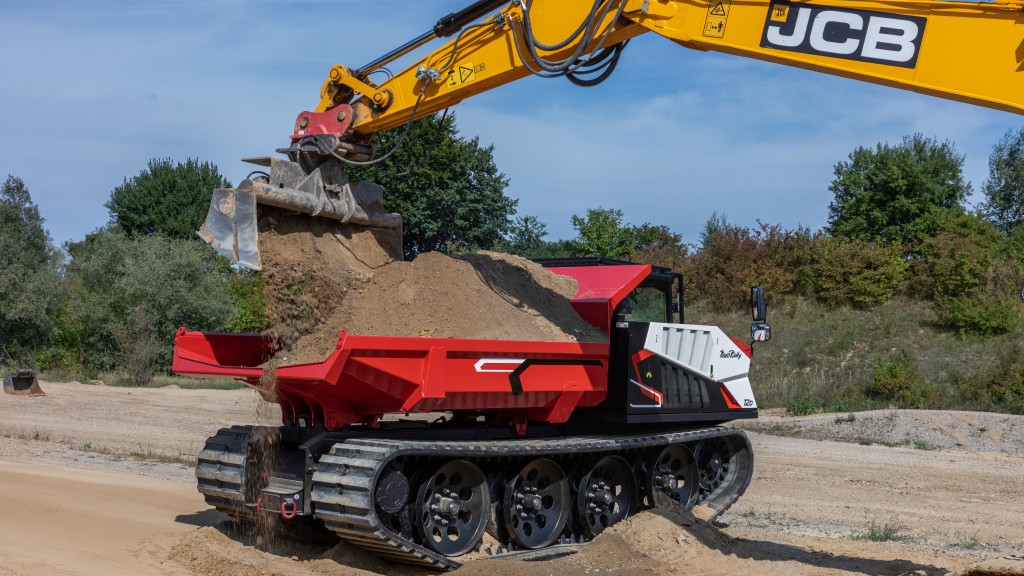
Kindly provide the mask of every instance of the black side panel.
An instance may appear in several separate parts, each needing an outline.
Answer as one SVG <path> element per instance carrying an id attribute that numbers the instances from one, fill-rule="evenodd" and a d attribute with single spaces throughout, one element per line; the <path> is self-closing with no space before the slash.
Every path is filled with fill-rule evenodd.
<path id="1" fill-rule="evenodd" d="M 660 386 L 664 399 L 663 410 L 704 411 L 710 409 L 712 404 L 708 391 L 708 381 L 693 373 L 663 359 L 658 357 L 652 357 L 644 362 L 656 365 L 657 381 L 655 386 Z M 641 362 L 641 370 L 643 366 Z"/>

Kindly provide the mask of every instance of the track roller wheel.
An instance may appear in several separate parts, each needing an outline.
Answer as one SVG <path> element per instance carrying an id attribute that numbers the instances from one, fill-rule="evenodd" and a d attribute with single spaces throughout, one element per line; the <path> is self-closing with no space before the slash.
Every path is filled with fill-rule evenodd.
<path id="1" fill-rule="evenodd" d="M 688 448 L 679 444 L 673 444 L 662 449 L 648 466 L 648 471 L 645 478 L 647 493 L 652 496 L 652 501 L 648 503 L 653 506 L 663 506 L 671 501 L 686 508 L 692 507 L 694 500 L 697 495 L 698 475 L 697 467 Z"/>
<path id="2" fill-rule="evenodd" d="M 581 476 L 577 485 L 576 504 L 577 519 L 588 537 L 596 536 L 606 528 L 629 516 L 636 496 L 636 486 L 632 470 L 626 461 L 618 456 L 606 456 L 597 462 L 591 469 Z"/>
<path id="3" fill-rule="evenodd" d="M 729 443 L 721 438 L 712 438 L 698 442 L 694 450 L 694 458 L 698 475 L 698 495 L 697 502 L 703 501 L 716 492 L 726 483 L 732 470 L 733 451 Z"/>
<path id="4" fill-rule="evenodd" d="M 531 461 L 505 483 L 502 515 L 510 537 L 514 542 L 527 549 L 541 548 L 550 545 L 562 532 L 570 515 L 570 493 L 568 479 L 559 465 L 550 459 L 536 459 Z"/>
<path id="5" fill-rule="evenodd" d="M 419 487 L 416 504 L 416 525 L 423 543 L 437 552 L 446 556 L 459 556 L 473 549 L 479 542 L 487 525 L 490 507 L 490 499 L 486 478 L 477 466 L 468 461 L 458 460 L 445 463 Z"/>

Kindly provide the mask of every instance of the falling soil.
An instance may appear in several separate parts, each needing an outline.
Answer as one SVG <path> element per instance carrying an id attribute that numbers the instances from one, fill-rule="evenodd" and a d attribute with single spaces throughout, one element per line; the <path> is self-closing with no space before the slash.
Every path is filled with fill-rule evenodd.
<path id="1" fill-rule="evenodd" d="M 260 206 L 259 246 L 264 266 L 265 293 L 268 301 L 268 315 L 272 327 L 270 333 L 279 348 L 291 348 L 299 338 L 316 330 L 332 315 L 335 309 L 344 305 L 353 287 L 367 282 L 374 271 L 396 260 L 401 260 L 401 237 L 398 231 L 343 224 L 329 219 L 312 217 Z"/>
<path id="2" fill-rule="evenodd" d="M 401 258 L 401 235 L 399 231 L 350 225 L 324 218 L 316 218 L 260 205 L 259 246 L 263 263 L 267 312 L 271 327 L 269 332 L 278 351 L 265 365 L 260 391 L 264 398 L 272 403 L 276 400 L 274 392 L 276 366 L 286 362 L 298 340 L 322 327 L 336 309 L 344 305 L 354 286 L 368 282 L 373 271 Z"/>

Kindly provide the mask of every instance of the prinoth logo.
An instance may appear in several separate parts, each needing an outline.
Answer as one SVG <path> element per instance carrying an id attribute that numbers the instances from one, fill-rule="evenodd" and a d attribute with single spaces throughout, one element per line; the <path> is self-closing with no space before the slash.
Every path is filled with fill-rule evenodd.
<path id="1" fill-rule="evenodd" d="M 761 42 L 762 47 L 904 67 L 915 68 L 927 18 L 816 5 L 792 4 L 785 2 L 771 2 L 766 20 Z"/>

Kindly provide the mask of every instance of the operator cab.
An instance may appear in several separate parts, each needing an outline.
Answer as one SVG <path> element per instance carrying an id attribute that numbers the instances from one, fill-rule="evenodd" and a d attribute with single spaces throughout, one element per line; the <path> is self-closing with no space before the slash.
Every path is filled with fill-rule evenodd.
<path id="1" fill-rule="evenodd" d="M 569 259 L 544 259 L 536 261 L 558 273 L 573 277 L 580 283 L 580 292 L 572 302 L 583 318 L 609 331 L 608 396 L 597 406 L 573 414 L 576 421 L 660 424 L 713 423 L 756 417 L 757 407 L 748 378 L 751 347 L 744 342 L 731 338 L 715 326 L 685 324 L 682 275 L 660 266 L 645 267 L 631 262 L 605 258 L 573 258 Z M 766 319 L 766 302 L 763 289 L 756 287 L 751 291 L 752 339 L 756 342 L 767 341 L 771 335 Z"/>
<path id="2" fill-rule="evenodd" d="M 683 323 L 682 304 L 682 276 L 660 267 L 652 267 L 652 273 L 638 286 L 631 291 L 618 305 L 614 315 L 616 323 L 623 322 L 642 322 Z"/>
<path id="3" fill-rule="evenodd" d="M 683 288 L 681 275 L 661 266 L 651 265 L 651 272 L 618 303 L 613 314 L 613 322 L 641 322 L 684 323 L 682 298 Z M 636 263 L 617 259 L 598 257 L 579 257 L 575 258 L 542 258 L 533 260 L 546 268 L 590 267 L 605 266 L 636 266 Z"/>

